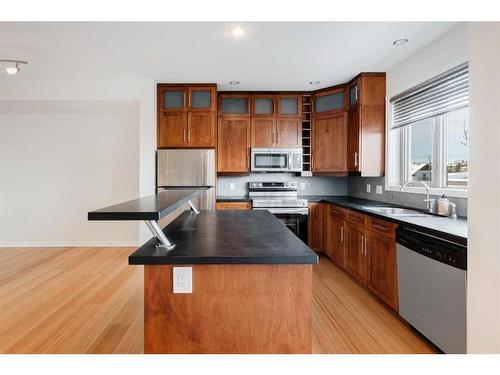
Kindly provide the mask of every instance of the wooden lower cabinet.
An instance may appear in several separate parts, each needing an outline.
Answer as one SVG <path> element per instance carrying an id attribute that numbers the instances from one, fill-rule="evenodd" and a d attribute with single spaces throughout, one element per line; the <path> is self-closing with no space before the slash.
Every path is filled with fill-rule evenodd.
<path id="1" fill-rule="evenodd" d="M 346 246 L 347 242 L 346 223 L 344 220 L 335 217 L 329 210 L 325 210 L 325 224 L 324 243 L 325 253 L 340 266 L 345 267 L 346 265 Z"/>
<path id="2" fill-rule="evenodd" d="M 366 284 L 367 280 L 367 263 L 368 265 L 367 256 L 365 251 L 367 243 L 367 237 L 364 228 L 355 224 L 348 223 L 347 228 L 347 251 L 346 268 L 348 272 L 363 284 Z"/>
<path id="3" fill-rule="evenodd" d="M 317 252 L 323 252 L 324 250 L 323 244 L 324 236 L 324 218 L 325 204 L 321 203 L 313 202 L 308 205 L 309 210 L 308 215 L 308 244 L 310 248 Z"/>
<path id="4" fill-rule="evenodd" d="M 396 244 L 394 239 L 371 231 L 368 243 L 369 264 L 368 267 L 368 288 L 381 299 L 394 309 L 398 309 L 397 277 L 396 250 Z"/>
<path id="5" fill-rule="evenodd" d="M 216 209 L 219 210 L 248 210 L 252 208 L 251 203 L 249 202 L 216 202 Z"/>
<path id="6" fill-rule="evenodd" d="M 327 204 L 325 209 L 324 228 L 324 251 L 326 255 L 394 310 L 398 311 L 397 270 L 395 232 L 397 225 L 393 223 L 378 219 L 356 212 L 339 208 L 333 205 Z M 318 244 L 322 242 L 315 238 L 313 243 Z"/>

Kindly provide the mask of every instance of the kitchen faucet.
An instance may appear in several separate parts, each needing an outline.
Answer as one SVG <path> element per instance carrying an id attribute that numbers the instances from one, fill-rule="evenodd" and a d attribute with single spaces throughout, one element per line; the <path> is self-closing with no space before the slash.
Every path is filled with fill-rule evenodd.
<path id="1" fill-rule="evenodd" d="M 410 184 L 413 183 L 420 183 L 426 190 L 426 194 L 427 196 L 425 200 L 426 202 L 427 209 L 430 213 L 431 209 L 430 190 L 429 186 L 424 182 L 422 181 L 417 181 L 409 180 L 405 182 L 404 182 L 400 189 L 401 192 L 403 192 L 404 188 Z"/>

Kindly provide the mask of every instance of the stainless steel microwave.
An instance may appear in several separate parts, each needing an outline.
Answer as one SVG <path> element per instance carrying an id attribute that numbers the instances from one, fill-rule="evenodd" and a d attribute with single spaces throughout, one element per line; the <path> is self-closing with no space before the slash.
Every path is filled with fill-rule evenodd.
<path id="1" fill-rule="evenodd" d="M 251 148 L 251 172 L 302 172 L 302 148 Z"/>

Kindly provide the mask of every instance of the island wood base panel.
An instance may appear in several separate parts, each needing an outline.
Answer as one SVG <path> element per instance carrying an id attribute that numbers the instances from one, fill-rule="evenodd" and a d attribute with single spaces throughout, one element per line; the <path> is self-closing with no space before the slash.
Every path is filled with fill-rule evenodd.
<path id="1" fill-rule="evenodd" d="M 193 294 L 173 294 L 173 265 L 144 265 L 144 353 L 311 353 L 312 283 L 312 265 L 193 265 Z"/>

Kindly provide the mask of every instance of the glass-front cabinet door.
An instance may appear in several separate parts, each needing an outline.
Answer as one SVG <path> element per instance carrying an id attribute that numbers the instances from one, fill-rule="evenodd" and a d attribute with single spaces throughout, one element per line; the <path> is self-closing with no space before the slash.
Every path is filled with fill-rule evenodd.
<path id="1" fill-rule="evenodd" d="M 187 111 L 187 89 L 184 87 L 167 87 L 160 90 L 159 101 L 161 111 Z"/>
<path id="2" fill-rule="evenodd" d="M 252 117 L 273 117 L 275 114 L 275 107 L 276 107 L 275 103 L 276 99 L 274 95 L 252 95 Z"/>
<path id="3" fill-rule="evenodd" d="M 248 95 L 232 94 L 223 94 L 218 96 L 219 98 L 219 115 L 225 116 L 250 117 L 250 108 L 249 97 Z"/>
<path id="4" fill-rule="evenodd" d="M 320 114 L 340 112 L 344 111 L 345 103 L 344 105 L 345 97 L 345 89 L 343 88 L 333 90 L 315 94 L 314 99 L 314 110 L 315 114 Z"/>
<path id="5" fill-rule="evenodd" d="M 302 117 L 301 99 L 301 95 L 277 95 L 277 115 L 280 117 Z"/>
<path id="6" fill-rule="evenodd" d="M 349 88 L 349 107 L 351 108 L 356 106 L 359 102 L 359 81 L 355 81 Z"/>
<path id="7" fill-rule="evenodd" d="M 216 89 L 212 87 L 190 87 L 188 90 L 188 107 L 190 111 L 215 111 L 215 105 Z"/>

